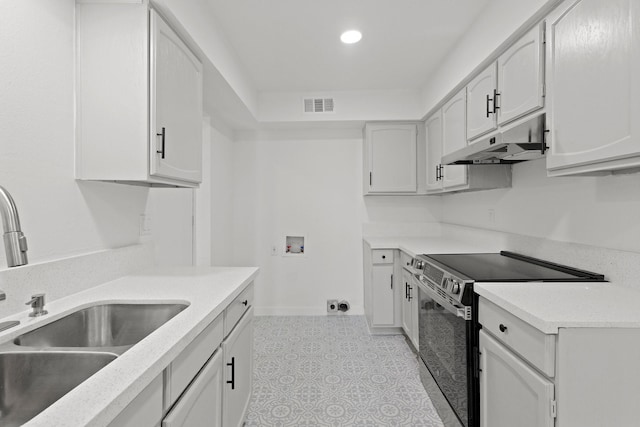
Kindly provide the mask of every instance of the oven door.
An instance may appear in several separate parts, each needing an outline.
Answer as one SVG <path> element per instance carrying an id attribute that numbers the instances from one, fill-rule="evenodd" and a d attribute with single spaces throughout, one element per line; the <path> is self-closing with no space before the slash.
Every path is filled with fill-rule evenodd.
<path id="1" fill-rule="evenodd" d="M 420 282 L 418 287 L 419 307 L 419 352 L 422 359 L 438 386 L 463 425 L 469 427 L 473 421 L 469 409 L 469 403 L 473 401 L 471 395 L 473 388 L 471 387 L 472 367 L 469 363 L 472 359 L 471 353 L 472 322 L 460 316 L 462 309 L 451 305 L 426 285 Z"/>

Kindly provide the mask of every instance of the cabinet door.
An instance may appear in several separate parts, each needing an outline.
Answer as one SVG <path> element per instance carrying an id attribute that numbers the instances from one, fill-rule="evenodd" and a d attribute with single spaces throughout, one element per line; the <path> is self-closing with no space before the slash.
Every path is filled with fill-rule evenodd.
<path id="1" fill-rule="evenodd" d="M 372 326 L 394 326 L 395 319 L 394 314 L 393 268 L 393 264 L 386 264 L 384 265 L 373 265 L 372 270 Z"/>
<path id="2" fill-rule="evenodd" d="M 472 80 L 466 87 L 467 103 L 466 109 L 467 117 L 466 124 L 467 138 L 471 140 L 490 131 L 496 129 L 495 107 L 494 100 L 497 87 L 496 64 L 494 63 Z"/>
<path id="3" fill-rule="evenodd" d="M 551 170 L 583 165 L 590 165 L 594 171 L 619 168 L 624 159 L 640 154 L 640 58 L 640 2 L 633 0 L 567 0 L 547 18 L 547 82 L 550 110 L 548 116 L 550 135 L 547 168 Z M 604 161 L 615 162 L 612 168 L 594 165 Z"/>
<path id="4" fill-rule="evenodd" d="M 223 389 L 223 427 L 237 427 L 243 424 L 251 395 L 253 378 L 253 307 L 251 307 L 223 343 L 223 351 L 225 363 L 225 369 Z"/>
<path id="5" fill-rule="evenodd" d="M 203 112 L 202 65 L 189 49 L 163 20 L 152 9 L 150 19 L 151 24 L 150 99 L 151 104 L 150 129 L 150 175 L 201 183 L 202 165 L 202 124 Z"/>
<path id="6" fill-rule="evenodd" d="M 442 188 L 442 183 L 440 179 L 440 174 L 442 151 L 442 115 L 440 109 L 425 121 L 426 128 L 427 148 L 427 192 L 439 192 Z"/>
<path id="7" fill-rule="evenodd" d="M 419 332 L 418 328 L 419 314 L 419 308 L 418 287 L 416 283 L 416 279 L 413 277 L 411 277 L 409 291 L 409 301 L 411 313 L 411 332 L 410 338 L 415 348 L 419 349 Z"/>
<path id="8" fill-rule="evenodd" d="M 202 369 L 176 404 L 162 422 L 162 427 L 198 427 L 203 426 L 222 427 L 222 374 L 223 370 L 222 353 L 219 349 Z"/>
<path id="9" fill-rule="evenodd" d="M 442 154 L 445 155 L 457 150 L 463 148 L 467 145 L 466 135 L 465 131 L 466 127 L 465 121 L 466 105 L 466 93 L 464 89 L 443 106 L 442 111 L 442 129 L 443 145 Z M 467 184 L 467 166 L 463 165 L 447 165 L 442 172 L 443 178 L 443 188 L 448 189 L 463 186 Z"/>
<path id="10" fill-rule="evenodd" d="M 544 51 L 542 41 L 544 30 L 544 22 L 531 30 L 513 45 L 503 54 L 497 60 L 498 72 L 498 95 L 496 100 L 497 122 L 501 125 L 523 116 L 544 106 Z"/>
<path id="11" fill-rule="evenodd" d="M 369 182 L 368 193 L 415 193 L 417 189 L 417 129 L 415 124 L 385 124 L 373 125 L 367 124 L 366 129 L 365 142 L 368 155 L 369 176 L 364 178 Z"/>
<path id="12" fill-rule="evenodd" d="M 403 293 L 402 306 L 402 327 L 406 335 L 411 338 L 413 332 L 412 327 L 412 309 L 411 298 L 409 297 L 411 284 L 411 277 L 410 273 L 403 269 L 402 272 L 402 289 Z"/>
<path id="13" fill-rule="evenodd" d="M 553 427 L 555 413 L 554 384 L 543 377 L 481 329 L 480 334 L 480 427 Z"/>

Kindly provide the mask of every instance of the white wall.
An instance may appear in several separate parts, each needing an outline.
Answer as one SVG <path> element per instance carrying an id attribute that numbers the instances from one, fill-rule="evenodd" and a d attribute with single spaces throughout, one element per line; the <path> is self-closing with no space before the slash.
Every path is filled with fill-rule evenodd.
<path id="1" fill-rule="evenodd" d="M 348 299 L 352 304 L 352 313 L 361 313 L 363 300 L 362 241 L 363 222 L 424 222 L 430 219 L 436 221 L 439 210 L 438 198 L 400 196 L 365 199 L 362 194 L 362 130 L 296 130 L 238 134 L 233 147 L 234 181 L 233 212 L 234 262 L 238 265 L 256 265 L 260 267 L 260 274 L 256 281 L 256 310 L 262 314 L 326 314 L 326 300 L 330 298 Z M 306 235 L 304 256 L 283 256 L 284 237 L 286 235 Z M 277 246 L 277 256 L 270 255 L 272 245 Z"/>
<path id="2" fill-rule="evenodd" d="M 31 263 L 63 256 L 137 243 L 139 239 L 139 215 L 144 212 L 148 193 L 148 188 L 107 183 L 77 182 L 74 177 L 74 0 L 8 0 L 0 2 L 0 142 L 0 184 L 9 190 L 17 203 L 23 230 L 29 242 L 29 257 Z M 4 266 L 4 251 L 0 251 L 2 260 Z"/>
<path id="3" fill-rule="evenodd" d="M 443 218 L 445 222 L 544 238 L 562 242 L 568 242 L 640 253 L 640 173 L 599 177 L 577 177 L 547 178 L 544 159 L 516 164 L 513 169 L 513 187 L 509 189 L 443 196 Z M 495 213 L 495 223 L 489 220 L 488 209 L 493 209 Z"/>
<path id="4" fill-rule="evenodd" d="M 157 264 L 165 266 L 182 266 L 195 264 L 194 231 L 193 215 L 196 190 L 183 188 L 150 188 L 146 209 L 147 220 L 150 226 L 150 238 L 154 244 L 154 255 Z"/>
<path id="5" fill-rule="evenodd" d="M 233 164 L 233 140 L 226 134 L 212 127 L 210 140 L 211 148 L 208 159 L 211 165 L 211 176 L 210 181 L 211 195 L 210 240 L 211 244 L 210 257 L 211 265 L 220 266 L 233 265 L 233 249 L 235 242 L 233 231 L 233 225 L 234 169 Z M 238 265 L 250 265 L 240 260 Z"/>
<path id="6" fill-rule="evenodd" d="M 194 190 L 195 206 L 194 244 L 195 255 L 194 260 L 195 265 L 211 265 L 212 253 L 212 199 L 213 195 L 212 184 L 212 137 L 214 130 L 211 126 L 211 121 L 209 117 L 205 117 L 203 123 L 202 172 L 202 182 L 199 188 Z"/>
<path id="7" fill-rule="evenodd" d="M 419 91 L 407 90 L 363 90 L 359 91 L 297 92 L 262 92 L 259 96 L 259 114 L 258 118 L 261 123 L 296 122 L 338 121 L 344 122 L 355 121 L 394 120 L 419 120 L 424 114 Z M 334 99 L 334 113 L 304 113 L 303 106 L 303 99 L 311 97 L 316 98 L 324 98 L 329 97 Z"/>
<path id="8" fill-rule="evenodd" d="M 202 174 L 202 182 L 199 187 L 194 189 L 178 188 L 150 188 L 146 212 L 151 226 L 150 237 L 154 244 L 154 251 L 156 262 L 160 265 L 212 265 L 212 218 L 213 214 L 212 203 L 213 197 L 220 198 L 214 191 L 213 183 L 219 183 L 218 179 L 213 179 L 214 174 L 218 178 L 221 165 L 212 161 L 212 148 L 217 132 L 211 125 L 209 117 L 205 117 L 203 121 Z M 216 199 L 216 206 L 220 205 Z"/>
<path id="9" fill-rule="evenodd" d="M 361 181 L 361 140 L 358 136 L 329 138 L 311 133 L 307 136 L 282 133 L 267 136 L 239 135 L 234 147 L 234 228 L 234 257 L 237 263 L 254 264 L 260 267 L 260 274 L 256 282 L 256 307 L 261 314 L 326 314 L 326 298 L 348 299 L 351 303 L 354 312 L 362 312 L 362 264 L 361 231 L 362 210 Z M 306 236 L 304 255 L 283 256 L 285 234 Z M 271 245 L 277 245 L 278 256 L 270 255 Z"/>

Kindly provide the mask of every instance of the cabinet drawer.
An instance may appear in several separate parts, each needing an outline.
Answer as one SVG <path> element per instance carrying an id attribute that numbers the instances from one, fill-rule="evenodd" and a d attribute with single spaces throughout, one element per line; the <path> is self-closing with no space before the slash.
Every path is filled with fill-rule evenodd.
<path id="1" fill-rule="evenodd" d="M 169 408 L 178 398 L 222 342 L 223 338 L 223 316 L 219 315 L 214 321 L 189 344 L 171 364 L 168 370 L 167 392 L 165 397 L 170 400 L 166 403 Z"/>
<path id="2" fill-rule="evenodd" d="M 394 259 L 393 254 L 393 249 L 386 249 L 384 250 L 372 250 L 372 264 L 392 264 Z"/>
<path id="3" fill-rule="evenodd" d="M 489 332 L 501 342 L 519 354 L 531 364 L 550 377 L 555 376 L 555 352 L 556 336 L 545 334 L 503 309 L 481 297 L 479 301 L 478 312 L 478 320 L 484 330 Z"/>
<path id="4" fill-rule="evenodd" d="M 401 251 L 400 254 L 400 258 L 401 262 L 400 263 L 401 267 L 405 268 L 410 266 L 411 265 L 412 257 L 408 254 L 404 252 Z"/>
<path id="5" fill-rule="evenodd" d="M 253 297 L 254 299 L 253 290 L 254 286 L 252 282 L 247 287 L 225 310 L 224 335 L 226 337 L 228 336 L 242 316 L 249 307 L 253 306 Z"/>

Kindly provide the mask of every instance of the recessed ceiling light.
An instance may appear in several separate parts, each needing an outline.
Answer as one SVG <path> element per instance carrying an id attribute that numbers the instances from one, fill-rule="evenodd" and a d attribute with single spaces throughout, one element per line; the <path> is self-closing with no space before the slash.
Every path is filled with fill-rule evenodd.
<path id="1" fill-rule="evenodd" d="M 351 44 L 356 43 L 361 40 L 362 36 L 362 35 L 359 31 L 355 30 L 350 30 L 341 34 L 340 38 L 343 43 L 347 44 Z"/>

